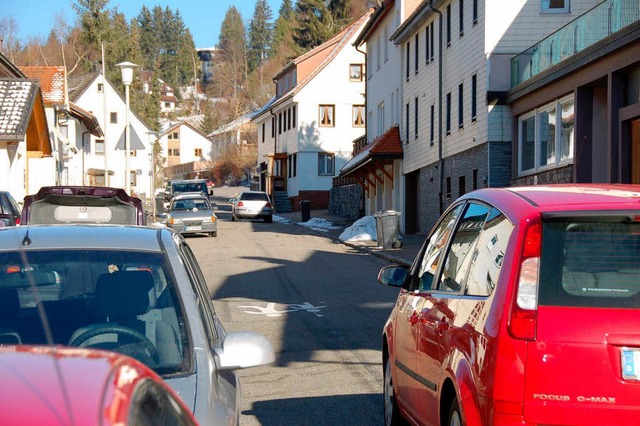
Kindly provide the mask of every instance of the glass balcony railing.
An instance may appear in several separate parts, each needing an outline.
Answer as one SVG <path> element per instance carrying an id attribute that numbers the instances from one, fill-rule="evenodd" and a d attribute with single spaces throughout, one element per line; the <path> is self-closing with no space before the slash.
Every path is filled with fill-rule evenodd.
<path id="1" fill-rule="evenodd" d="M 511 86 L 513 87 L 542 72 L 577 53 L 640 19 L 640 0 L 606 0 L 585 13 L 523 52 L 511 59 Z"/>

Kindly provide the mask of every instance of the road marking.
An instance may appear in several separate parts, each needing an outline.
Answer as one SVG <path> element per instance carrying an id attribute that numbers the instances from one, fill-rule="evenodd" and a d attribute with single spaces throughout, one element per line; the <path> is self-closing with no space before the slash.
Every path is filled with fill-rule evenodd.
<path id="1" fill-rule="evenodd" d="M 284 305 L 285 309 L 281 310 L 276 309 L 276 303 L 270 301 L 265 307 L 256 305 L 242 305 L 237 307 L 249 309 L 251 310 L 244 310 L 245 313 L 255 315 L 264 315 L 268 317 L 279 317 L 286 313 L 304 311 L 311 313 L 318 317 L 322 317 L 324 316 L 318 312 L 327 307 L 322 305 L 316 306 L 313 305 L 308 302 L 304 302 L 300 304 L 290 304 Z"/>

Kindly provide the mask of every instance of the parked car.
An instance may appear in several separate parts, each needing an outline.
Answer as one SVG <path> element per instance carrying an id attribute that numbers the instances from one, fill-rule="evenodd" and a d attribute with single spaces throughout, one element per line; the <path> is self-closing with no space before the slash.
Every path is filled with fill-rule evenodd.
<path id="1" fill-rule="evenodd" d="M 0 227 L 0 340 L 29 345 L 61 345 L 109 350 L 133 357 L 154 370 L 173 388 L 201 424 L 237 424 L 239 417 L 239 384 L 235 370 L 270 363 L 275 359 L 271 343 L 262 335 L 250 332 L 227 333 L 216 313 L 205 280 L 194 255 L 181 235 L 166 227 L 119 226 L 109 225 L 57 225 L 59 226 Z M 46 334 L 39 313 L 45 312 L 48 328 Z"/>
<path id="2" fill-rule="evenodd" d="M 44 346 L 0 346 L 0 364 L 3 368 L 0 396 L 4 409 L 0 411 L 0 424 L 7 425 L 31 424 L 36 425 L 72 424 L 129 425 L 198 425 L 193 415 L 173 390 L 153 371 L 135 359 L 113 352 L 76 348 Z"/>
<path id="3" fill-rule="evenodd" d="M 206 179 L 182 179 L 180 180 L 172 180 L 167 183 L 164 194 L 166 207 L 168 208 L 171 201 L 175 196 L 181 193 L 194 192 L 199 192 L 207 196 L 209 192 Z"/>
<path id="4" fill-rule="evenodd" d="M 109 187 L 75 186 L 48 186 L 41 188 L 36 194 L 25 196 L 21 219 L 22 225 L 33 224 L 95 223 L 146 225 L 146 219 L 141 199 L 130 196 L 122 189 Z"/>
<path id="5" fill-rule="evenodd" d="M 199 193 L 186 193 L 177 195 L 172 199 L 166 219 L 166 224 L 173 229 L 180 233 L 184 234 L 205 233 L 213 237 L 217 237 L 217 217 L 207 196 Z"/>
<path id="6" fill-rule="evenodd" d="M 15 226 L 21 224 L 21 211 L 20 207 L 16 201 L 13 197 L 10 192 L 6 191 L 0 191 L 0 226 Z"/>
<path id="7" fill-rule="evenodd" d="M 243 191 L 236 197 L 229 200 L 232 207 L 232 220 L 236 221 L 239 219 L 262 219 L 268 223 L 272 223 L 273 211 L 271 201 L 267 193 L 262 191 Z"/>
<path id="8" fill-rule="evenodd" d="M 584 424 L 640 424 L 640 332 L 640 185 L 550 185 L 473 191 L 454 202 L 436 223 L 411 267 L 385 266 L 377 278 L 384 285 L 400 287 L 399 297 L 383 330 L 384 401 L 385 425 L 400 424 L 403 417 L 413 424 L 463 425 Z"/>

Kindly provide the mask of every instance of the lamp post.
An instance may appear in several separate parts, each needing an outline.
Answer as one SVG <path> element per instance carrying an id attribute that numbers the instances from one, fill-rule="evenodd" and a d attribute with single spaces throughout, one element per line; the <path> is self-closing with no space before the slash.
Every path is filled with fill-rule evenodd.
<path id="1" fill-rule="evenodd" d="M 130 166 L 129 162 L 130 158 L 130 133 L 129 112 L 130 108 L 129 87 L 131 85 L 133 78 L 133 69 L 139 65 L 129 62 L 123 62 L 115 65 L 121 68 L 121 74 L 123 83 L 125 87 L 125 101 L 126 105 L 125 120 L 125 139 L 124 143 L 125 153 L 125 190 L 127 193 L 131 193 L 130 182 Z"/>
<path id="2" fill-rule="evenodd" d="M 156 211 L 155 188 L 155 146 L 157 142 L 158 134 L 159 133 L 151 131 L 152 132 L 147 132 L 149 139 L 150 152 L 149 152 L 148 156 L 150 163 L 150 169 L 149 173 L 150 177 L 150 198 L 152 206 L 152 215 L 154 222 L 156 217 Z"/>

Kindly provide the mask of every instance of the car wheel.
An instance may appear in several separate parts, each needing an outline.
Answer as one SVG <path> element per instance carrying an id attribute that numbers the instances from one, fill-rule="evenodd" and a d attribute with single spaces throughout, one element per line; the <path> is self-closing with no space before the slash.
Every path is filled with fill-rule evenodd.
<path id="1" fill-rule="evenodd" d="M 385 362 L 383 383 L 384 383 L 383 395 L 384 403 L 384 420 L 385 426 L 396 426 L 404 424 L 396 401 L 393 381 L 391 371 L 391 359 L 387 358 Z"/>
<path id="2" fill-rule="evenodd" d="M 393 248 L 397 249 L 402 247 L 403 243 L 400 241 L 394 241 L 392 244 L 392 248 Z"/>
<path id="3" fill-rule="evenodd" d="M 233 222 L 239 221 L 238 220 L 238 219 L 236 215 L 232 213 L 232 217 L 231 217 Z"/>
<path id="4" fill-rule="evenodd" d="M 267 223 L 272 223 L 273 219 L 272 216 L 268 216 L 264 218 L 264 222 Z"/>
<path id="5" fill-rule="evenodd" d="M 218 231 L 209 233 L 209 236 L 212 237 L 217 237 L 217 232 Z"/>
<path id="6" fill-rule="evenodd" d="M 458 402 L 455 397 L 452 402 L 450 407 L 447 425 L 450 426 L 460 426 L 463 424 L 462 421 L 460 410 Z"/>

